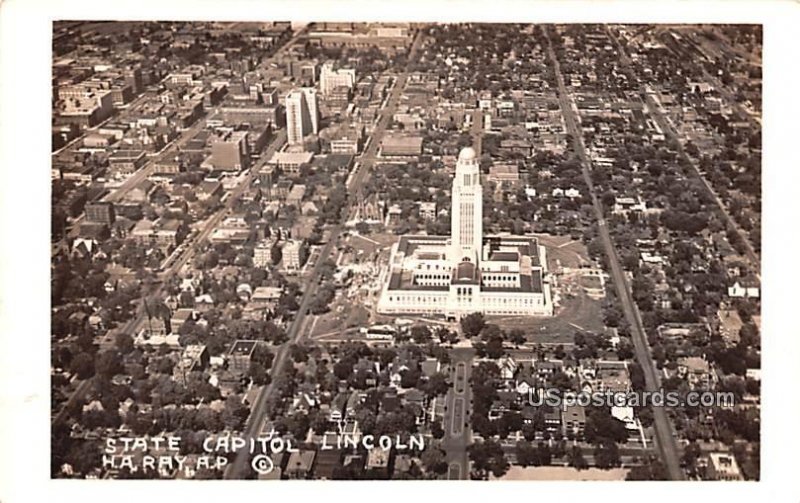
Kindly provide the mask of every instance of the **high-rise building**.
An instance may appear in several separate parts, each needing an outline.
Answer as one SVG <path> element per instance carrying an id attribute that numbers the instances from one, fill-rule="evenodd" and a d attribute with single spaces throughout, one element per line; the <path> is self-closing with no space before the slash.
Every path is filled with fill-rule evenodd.
<path id="1" fill-rule="evenodd" d="M 288 241 L 283 247 L 282 251 L 283 269 L 287 271 L 296 271 L 300 269 L 302 265 L 302 259 L 301 254 L 302 242 L 297 240 Z"/>
<path id="2" fill-rule="evenodd" d="M 264 165 L 257 174 L 260 189 L 263 196 L 268 200 L 272 198 L 272 188 L 275 181 L 275 167 L 268 165 Z"/>
<path id="3" fill-rule="evenodd" d="M 472 261 L 481 253 L 483 237 L 482 226 L 482 216 L 483 194 L 480 179 L 480 171 L 476 153 L 473 148 L 469 147 L 461 150 L 457 163 L 455 176 L 452 189 L 452 203 L 451 232 L 454 257 L 460 255 Z"/>
<path id="4" fill-rule="evenodd" d="M 229 171 L 238 171 L 249 167 L 249 160 L 250 155 L 248 143 L 248 133 L 245 131 L 234 131 L 224 137 L 214 141 L 211 146 L 211 154 L 210 163 L 214 169 Z"/>
<path id="5" fill-rule="evenodd" d="M 302 143 L 305 136 L 318 133 L 318 100 L 315 88 L 300 88 L 292 91 L 287 95 L 285 104 L 286 108 L 287 136 L 287 140 L 290 145 L 297 145 Z"/>
<path id="6" fill-rule="evenodd" d="M 276 240 L 270 239 L 264 239 L 255 246 L 254 250 L 253 263 L 256 267 L 265 268 L 273 264 L 272 250 Z"/>
<path id="7" fill-rule="evenodd" d="M 356 75 L 354 69 L 334 69 L 334 62 L 326 62 L 322 67 L 320 74 L 320 90 L 323 96 L 329 96 L 334 89 L 338 87 L 344 87 L 351 88 L 355 85 Z"/>

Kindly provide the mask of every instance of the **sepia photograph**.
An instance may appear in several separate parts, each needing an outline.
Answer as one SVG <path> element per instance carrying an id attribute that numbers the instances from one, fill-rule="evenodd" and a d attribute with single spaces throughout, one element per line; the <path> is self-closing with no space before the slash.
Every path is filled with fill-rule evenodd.
<path id="1" fill-rule="evenodd" d="M 53 23 L 52 226 L 52 477 L 221 479 L 759 480 L 762 29 L 760 25 L 682 25 L 288 22 L 57 22 Z"/>
<path id="2" fill-rule="evenodd" d="M 536 497 L 602 501 L 629 498 L 747 501 L 800 497 L 790 474 L 796 446 L 798 347 L 794 318 L 796 197 L 796 6 L 779 0 L 712 9 L 631 1 L 577 2 L 585 11 L 534 1 L 499 0 L 495 8 L 445 0 L 383 8 L 359 2 L 251 2 L 145 5 L 60 4 L 41 11 L 12 0 L 0 6 L 1 166 L 0 209 L 0 501 L 159 501 L 179 498 L 364 499 L 509 499 L 543 488 Z"/>

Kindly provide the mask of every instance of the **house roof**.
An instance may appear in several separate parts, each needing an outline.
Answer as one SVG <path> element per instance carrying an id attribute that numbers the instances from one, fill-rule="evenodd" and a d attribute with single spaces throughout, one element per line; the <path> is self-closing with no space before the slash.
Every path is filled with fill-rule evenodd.
<path id="1" fill-rule="evenodd" d="M 421 370 L 423 374 L 427 377 L 431 377 L 437 373 L 440 366 L 439 361 L 434 358 L 429 358 L 421 363 Z"/>
<path id="2" fill-rule="evenodd" d="M 287 472 L 296 471 L 308 471 L 312 466 L 317 453 L 312 450 L 302 450 L 300 451 L 292 452 L 286 467 Z"/>

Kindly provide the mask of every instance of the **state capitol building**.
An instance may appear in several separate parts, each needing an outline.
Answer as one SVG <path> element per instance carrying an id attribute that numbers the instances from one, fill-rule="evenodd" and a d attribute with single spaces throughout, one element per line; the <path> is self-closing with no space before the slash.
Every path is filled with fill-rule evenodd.
<path id="1" fill-rule="evenodd" d="M 443 315 L 448 318 L 457 319 L 474 312 L 497 315 L 553 316 L 553 306 L 547 277 L 545 247 L 534 237 L 505 235 L 499 236 L 484 236 L 482 227 L 483 217 L 483 197 L 478 160 L 474 149 L 467 147 L 459 153 L 452 190 L 451 236 L 403 235 L 392 248 L 387 278 L 382 290 L 377 309 L 380 314 L 418 313 Z"/>

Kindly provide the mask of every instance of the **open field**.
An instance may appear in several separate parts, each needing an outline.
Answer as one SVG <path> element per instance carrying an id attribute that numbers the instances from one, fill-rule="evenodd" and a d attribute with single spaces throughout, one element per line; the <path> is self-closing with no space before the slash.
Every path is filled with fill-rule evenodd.
<path id="1" fill-rule="evenodd" d="M 597 333 L 604 331 L 604 325 L 602 321 L 602 307 L 600 301 L 590 298 L 584 292 L 577 292 L 561 298 L 561 304 L 553 317 L 487 317 L 489 322 L 498 324 L 502 328 L 508 330 L 518 328 L 524 330 L 528 335 L 528 342 L 540 344 L 559 344 L 572 343 L 575 332 L 582 331 Z"/>
<path id="2" fill-rule="evenodd" d="M 603 285 L 598 275 L 584 275 L 579 277 L 579 283 L 583 288 L 597 289 L 602 288 Z"/>
<path id="3" fill-rule="evenodd" d="M 574 240 L 568 236 L 536 235 L 542 245 L 546 246 L 548 268 L 551 273 L 555 273 L 561 268 L 577 268 L 591 265 L 586 246 L 580 241 Z"/>
<path id="4" fill-rule="evenodd" d="M 333 332 L 341 331 L 351 328 L 358 328 L 370 324 L 370 311 L 364 306 L 352 303 L 346 299 L 342 300 L 341 295 L 338 295 L 336 300 L 331 305 L 331 311 L 315 317 L 314 325 L 309 325 L 310 329 L 309 337 L 314 338 Z"/>
<path id="5" fill-rule="evenodd" d="M 398 241 L 398 236 L 390 233 L 371 233 L 367 235 L 362 235 L 355 233 L 351 233 L 348 237 L 347 244 L 357 250 L 363 250 L 367 255 L 379 250 L 388 250 L 394 242 Z"/>

